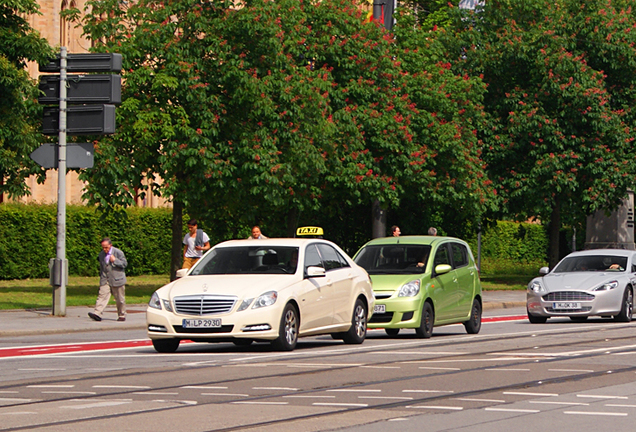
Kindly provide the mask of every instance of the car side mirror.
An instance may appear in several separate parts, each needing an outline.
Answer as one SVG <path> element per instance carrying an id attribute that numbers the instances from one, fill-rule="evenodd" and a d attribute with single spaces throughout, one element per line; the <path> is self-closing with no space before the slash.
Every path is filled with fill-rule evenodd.
<path id="1" fill-rule="evenodd" d="M 180 269 L 176 271 L 176 278 L 181 278 L 187 275 L 189 269 Z"/>
<path id="2" fill-rule="evenodd" d="M 539 269 L 539 274 L 541 275 L 545 275 L 549 273 L 549 267 L 543 267 Z"/>
<path id="3" fill-rule="evenodd" d="M 326 271 L 323 267 L 313 266 L 308 266 L 306 270 L 306 278 L 323 277 L 327 276 L 326 275 Z"/>
<path id="4" fill-rule="evenodd" d="M 435 271 L 436 275 L 439 275 L 447 273 L 451 271 L 452 269 L 451 265 L 447 264 L 440 264 L 435 267 Z"/>

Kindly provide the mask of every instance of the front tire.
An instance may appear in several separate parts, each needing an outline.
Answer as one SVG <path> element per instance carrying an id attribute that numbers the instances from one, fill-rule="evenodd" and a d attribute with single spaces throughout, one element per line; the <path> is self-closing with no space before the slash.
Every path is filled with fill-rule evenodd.
<path id="1" fill-rule="evenodd" d="M 423 306 L 421 319 L 421 323 L 419 328 L 415 329 L 416 335 L 419 338 L 430 338 L 432 335 L 434 324 L 434 312 L 432 307 L 429 302 L 425 302 Z"/>
<path id="2" fill-rule="evenodd" d="M 527 312 L 528 318 L 530 322 L 530 323 L 537 324 L 541 324 L 546 322 L 548 318 L 531 314 L 528 310 Z"/>
<path id="3" fill-rule="evenodd" d="M 477 298 L 475 298 L 472 305 L 471 316 L 469 320 L 463 323 L 467 333 L 470 334 L 478 334 L 480 330 L 481 326 L 482 312 L 482 308 L 481 304 Z"/>
<path id="4" fill-rule="evenodd" d="M 632 320 L 633 308 L 633 295 L 632 291 L 630 287 L 626 287 L 623 297 L 622 306 L 620 313 L 613 318 L 617 322 L 629 322 Z"/>
<path id="5" fill-rule="evenodd" d="M 343 341 L 347 344 L 359 344 L 363 343 L 366 337 L 368 317 L 367 310 L 363 302 L 359 299 L 356 299 L 352 316 L 351 326 L 349 330 L 343 334 Z"/>
<path id="6" fill-rule="evenodd" d="M 292 304 L 287 304 L 282 315 L 279 328 L 279 337 L 271 343 L 274 349 L 281 351 L 292 351 L 296 346 L 298 338 L 299 322 L 298 312 Z"/>
<path id="7" fill-rule="evenodd" d="M 180 344 L 180 340 L 176 339 L 152 339 L 152 343 L 155 350 L 160 353 L 172 353 L 176 352 Z"/>

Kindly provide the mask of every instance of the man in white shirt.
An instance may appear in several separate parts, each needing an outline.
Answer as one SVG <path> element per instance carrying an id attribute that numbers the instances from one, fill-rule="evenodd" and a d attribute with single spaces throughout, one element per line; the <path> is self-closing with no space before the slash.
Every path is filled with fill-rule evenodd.
<path id="1" fill-rule="evenodd" d="M 198 223 L 196 219 L 192 219 L 187 223 L 189 232 L 185 236 L 183 241 L 184 247 L 184 255 L 183 268 L 189 269 L 201 258 L 206 251 L 210 249 L 209 236 L 202 230 L 198 229 Z"/>

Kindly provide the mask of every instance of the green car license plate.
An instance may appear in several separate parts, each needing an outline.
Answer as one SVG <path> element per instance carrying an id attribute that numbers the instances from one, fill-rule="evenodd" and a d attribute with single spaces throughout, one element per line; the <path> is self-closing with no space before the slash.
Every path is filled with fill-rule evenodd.
<path id="1" fill-rule="evenodd" d="M 374 313 L 385 313 L 386 309 L 385 310 L 386 306 L 382 304 L 376 304 L 374 307 Z"/>
<path id="2" fill-rule="evenodd" d="M 183 319 L 182 324 L 182 328 L 217 328 L 221 327 L 222 323 L 221 319 Z"/>

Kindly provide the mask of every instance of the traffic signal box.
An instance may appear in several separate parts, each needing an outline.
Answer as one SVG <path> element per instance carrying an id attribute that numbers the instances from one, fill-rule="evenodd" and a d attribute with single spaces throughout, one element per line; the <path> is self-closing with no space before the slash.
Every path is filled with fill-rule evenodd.
<path id="1" fill-rule="evenodd" d="M 66 131 L 67 135 L 98 135 L 115 133 L 115 105 L 121 103 L 121 76 L 113 74 L 105 75 L 84 75 L 78 74 L 66 76 L 67 96 L 67 126 Z M 68 54 L 66 72 L 120 72 L 122 65 L 122 54 L 110 53 Z M 59 105 L 60 85 L 60 75 L 41 75 L 39 87 L 42 93 L 39 99 L 40 103 L 46 105 Z M 59 133 L 59 106 L 48 106 L 44 108 L 43 125 L 43 134 L 48 135 L 54 135 Z M 57 58 L 39 66 L 39 72 L 60 72 L 60 59 Z"/>

